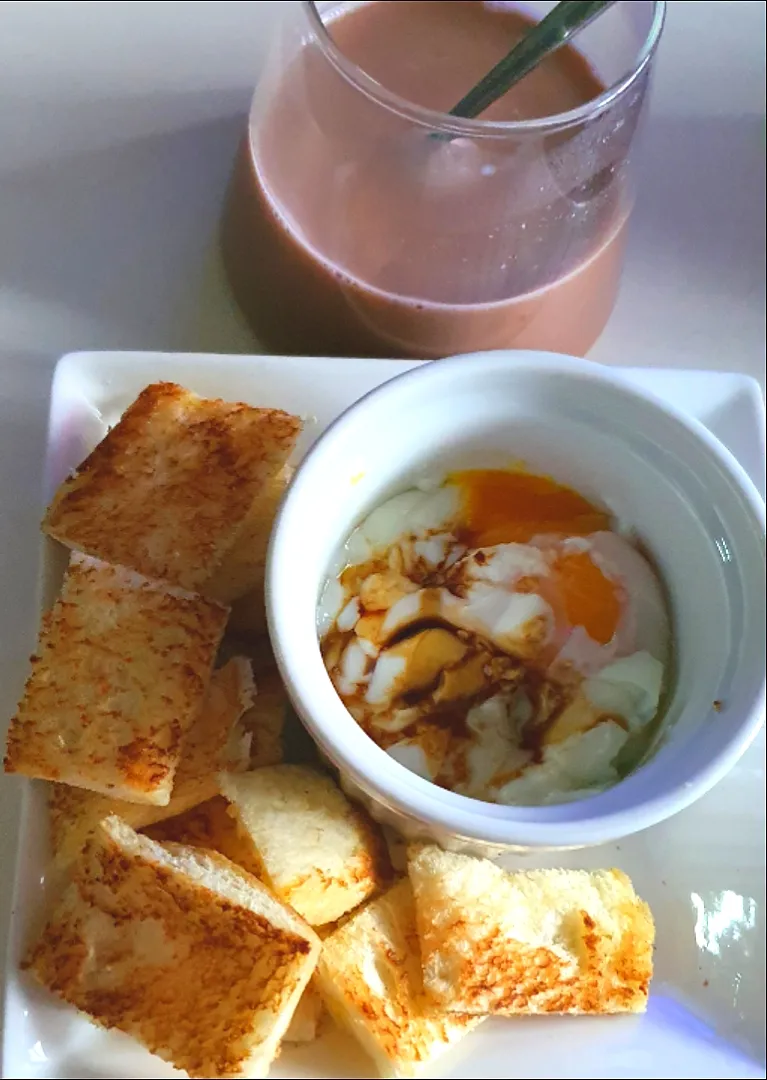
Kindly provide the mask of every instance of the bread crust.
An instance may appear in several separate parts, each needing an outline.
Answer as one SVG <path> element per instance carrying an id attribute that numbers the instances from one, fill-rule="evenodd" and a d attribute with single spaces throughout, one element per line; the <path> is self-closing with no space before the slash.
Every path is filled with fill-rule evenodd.
<path id="1" fill-rule="evenodd" d="M 222 566 L 246 524 L 259 517 L 258 502 L 270 488 L 294 448 L 302 424 L 298 418 L 283 411 L 202 398 L 175 384 L 163 381 L 146 387 L 117 423 L 58 490 L 43 520 L 43 531 L 66 546 L 136 570 L 140 573 L 207 594 L 206 583 L 219 574 L 219 587 L 209 595 L 228 602 L 253 586 L 248 574 L 231 566 L 228 578 Z M 242 551 L 235 561 L 241 567 Z"/>
<path id="2" fill-rule="evenodd" d="M 168 806 L 185 736 L 202 707 L 210 681 L 214 661 L 226 624 L 227 608 L 198 595 L 143 576 L 131 570 L 73 552 L 58 601 L 43 618 L 37 651 L 22 700 L 9 728 L 5 765 L 6 771 L 77 786 L 128 801 Z"/>
<path id="3" fill-rule="evenodd" d="M 254 704 L 255 686 L 249 661 L 237 656 L 213 673 L 204 704 L 184 740 L 170 800 L 167 806 L 133 804 L 65 784 L 53 784 L 49 794 L 51 845 L 56 863 L 61 869 L 79 855 L 89 836 L 104 818 L 114 813 L 137 830 L 187 812 L 218 794 L 217 770 L 244 771 L 249 765 L 250 734 L 241 727 L 242 718 Z"/>
<path id="4" fill-rule="evenodd" d="M 449 1014 L 424 993 L 412 888 L 406 878 L 359 911 L 325 941 L 315 978 L 332 1016 L 354 1034 L 375 1060 L 383 1077 L 414 1077 L 481 1022 L 479 1018 Z"/>
<path id="5" fill-rule="evenodd" d="M 629 879 L 621 870 L 549 870 L 509 873 L 487 860 L 445 852 L 433 846 L 411 848 L 408 868 L 414 891 L 426 988 L 435 1001 L 451 1011 L 509 1016 L 536 1013 L 603 1014 L 645 1011 L 653 965 L 654 924 L 648 905 L 638 898 Z"/>
<path id="6" fill-rule="evenodd" d="M 244 774 L 220 777 L 221 791 L 230 802 L 243 839 L 251 844 L 251 850 L 260 867 L 259 875 L 280 899 L 289 904 L 314 927 L 336 922 L 389 882 L 390 868 L 384 840 L 378 828 L 362 809 L 352 805 L 329 777 L 315 769 L 298 765 L 281 765 Z"/>
<path id="7" fill-rule="evenodd" d="M 73 868 L 72 881 L 24 964 L 46 988 L 87 1014 L 102 1027 L 120 1029 L 193 1078 L 265 1076 L 320 955 L 320 940 L 296 914 L 273 898 L 259 882 L 218 855 L 176 845 L 164 847 L 138 835 L 113 816 L 102 823 Z"/>

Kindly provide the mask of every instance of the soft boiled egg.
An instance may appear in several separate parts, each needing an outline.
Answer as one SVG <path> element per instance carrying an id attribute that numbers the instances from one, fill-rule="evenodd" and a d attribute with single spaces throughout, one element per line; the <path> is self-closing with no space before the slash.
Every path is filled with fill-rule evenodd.
<path id="1" fill-rule="evenodd" d="M 619 653 L 642 648 L 664 660 L 668 633 L 664 599 L 657 576 L 643 555 L 623 537 L 611 530 L 611 513 L 592 504 L 584 496 L 550 478 L 513 470 L 479 469 L 452 473 L 447 483 L 458 488 L 461 503 L 459 537 L 469 548 L 503 550 L 503 557 L 492 560 L 500 572 L 490 575 L 499 583 L 505 578 L 507 585 L 514 577 L 517 591 L 538 592 L 555 610 L 560 627 L 569 632 L 579 626 L 596 645 L 605 646 L 617 638 Z M 524 547 L 530 545 L 547 553 L 547 573 L 532 565 L 524 575 L 531 580 L 518 582 Z M 474 571 L 475 580 L 487 580 L 488 574 Z"/>
<path id="2" fill-rule="evenodd" d="M 472 547 L 486 547 L 513 542 L 527 543 L 536 535 L 557 534 L 571 537 L 588 535 L 601 530 L 609 529 L 611 521 L 609 513 L 594 506 L 582 495 L 550 478 L 519 471 L 496 469 L 477 469 L 452 473 L 447 483 L 458 488 L 462 501 L 461 538 Z"/>
<path id="3" fill-rule="evenodd" d="M 663 663 L 668 656 L 669 625 L 663 595 L 658 579 L 645 559 L 621 536 L 604 532 L 581 538 L 534 538 L 530 545 L 513 542 L 469 551 L 456 565 L 449 581 L 458 585 L 461 599 L 445 602 L 445 617 L 476 632 L 483 632 L 503 648 L 504 642 L 495 627 L 510 621 L 519 628 L 525 613 L 524 597 L 528 602 L 529 619 L 544 618 L 548 632 L 538 636 L 539 658 L 543 667 L 554 665 L 562 674 L 569 667 L 584 675 L 593 674 L 615 658 L 644 650 Z M 453 608 L 456 613 L 453 620 L 449 613 Z"/>
<path id="4" fill-rule="evenodd" d="M 431 489 L 414 488 L 393 497 L 374 510 L 351 535 L 346 545 L 344 562 L 349 566 L 364 564 L 377 553 L 408 536 L 433 536 L 456 520 L 460 508 L 461 492 L 453 485 L 448 484 Z"/>
<path id="5" fill-rule="evenodd" d="M 328 669 L 341 696 L 366 731 L 396 759 L 417 774 L 471 796 L 500 802 L 539 803 L 574 797 L 617 782 L 616 757 L 658 714 L 670 652 L 670 626 L 662 583 L 647 557 L 625 536 L 613 530 L 609 512 L 552 479 L 517 471 L 485 469 L 452 473 L 442 484 L 426 483 L 391 498 L 374 510 L 349 537 L 321 600 L 318 619 Z"/>

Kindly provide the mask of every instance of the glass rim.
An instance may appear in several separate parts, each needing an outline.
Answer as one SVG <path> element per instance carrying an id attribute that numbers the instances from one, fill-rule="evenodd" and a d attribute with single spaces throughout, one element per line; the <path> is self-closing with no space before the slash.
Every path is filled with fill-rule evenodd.
<path id="1" fill-rule="evenodd" d="M 314 0 L 302 0 L 302 6 L 308 18 L 317 41 L 327 58 L 344 78 L 364 94 L 388 110 L 419 125 L 441 133 L 479 137 L 502 137 L 550 133 L 568 128 L 593 118 L 604 112 L 636 82 L 653 58 L 664 27 L 667 8 L 667 0 L 653 0 L 653 13 L 649 30 L 630 69 L 598 96 L 575 108 L 558 114 L 521 121 L 490 121 L 479 118 L 457 118 L 443 112 L 418 105 L 389 90 L 344 55 L 332 38 Z"/>

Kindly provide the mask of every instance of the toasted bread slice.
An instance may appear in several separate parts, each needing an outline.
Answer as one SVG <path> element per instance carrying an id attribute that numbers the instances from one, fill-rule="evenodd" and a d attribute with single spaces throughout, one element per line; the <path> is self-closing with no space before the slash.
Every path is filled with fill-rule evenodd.
<path id="1" fill-rule="evenodd" d="M 382 1077 L 413 1077 L 430 1064 L 480 1022 L 479 1018 L 446 1013 L 424 993 L 412 890 L 406 878 L 355 914 L 324 942 L 315 980 L 334 1019 L 353 1033 L 373 1059 Z"/>
<path id="2" fill-rule="evenodd" d="M 250 715 L 258 695 L 250 662 L 245 657 L 235 657 L 213 672 L 203 708 L 184 741 L 169 808 L 180 813 L 216 795 L 218 791 L 217 771 L 245 771 L 250 765 L 252 737 Z"/>
<path id="3" fill-rule="evenodd" d="M 59 599 L 43 620 L 38 649 L 24 695 L 9 730 L 5 766 L 7 771 L 70 784 L 129 801 L 163 806 L 169 803 L 184 737 L 202 707 L 217 649 L 226 624 L 227 609 L 198 595 L 144 577 L 132 571 L 73 553 Z"/>
<path id="4" fill-rule="evenodd" d="M 267 549 L 277 508 L 294 472 L 290 466 L 286 465 L 269 479 L 256 497 L 233 546 L 228 552 L 204 589 L 206 594 L 226 604 L 231 604 L 249 595 L 259 598 L 263 606 L 264 577 Z M 260 629 L 265 625 L 265 620 L 259 619 L 255 625 Z M 247 624 L 245 629 L 254 629 Z"/>
<path id="5" fill-rule="evenodd" d="M 220 569 L 252 512 L 294 448 L 301 426 L 299 419 L 281 411 L 204 399 L 170 382 L 149 385 L 71 477 L 61 485 L 45 517 L 43 531 L 65 545 L 113 563 L 129 566 L 148 577 L 166 580 L 188 589 L 205 592 L 205 585 Z"/>
<path id="6" fill-rule="evenodd" d="M 284 730 L 288 709 L 288 698 L 278 670 L 268 636 L 239 636 L 231 634 L 231 619 L 218 657 L 243 655 L 247 657 L 253 670 L 258 691 L 254 703 L 242 719 L 243 728 L 251 735 L 251 756 L 250 767 L 254 769 L 282 763 L 284 753 Z"/>
<path id="7" fill-rule="evenodd" d="M 275 666 L 272 670 L 259 672 L 257 679 L 258 692 L 252 705 L 243 716 L 242 721 L 243 728 L 250 737 L 250 768 L 254 769 L 281 764 L 283 757 L 283 726 L 288 703 L 285 690 Z"/>
<path id="8" fill-rule="evenodd" d="M 284 1037 L 284 1042 L 288 1044 L 304 1044 L 312 1042 L 317 1038 L 324 1010 L 324 1005 L 322 997 L 313 980 L 308 986 L 295 1011 L 290 1025 Z"/>
<path id="9" fill-rule="evenodd" d="M 255 691 L 250 662 L 242 658 L 234 658 L 213 674 L 203 708 L 194 721 L 183 743 L 172 794 L 167 807 L 133 804 L 64 784 L 53 784 L 49 798 L 52 847 L 57 864 L 63 867 L 80 853 L 88 837 L 102 820 L 111 814 L 119 816 L 135 829 L 141 829 L 154 823 L 179 815 L 218 794 L 218 771 L 243 771 L 249 767 L 250 737 L 240 725 L 243 715 L 252 707 Z"/>
<path id="10" fill-rule="evenodd" d="M 170 842 L 212 850 L 226 857 L 257 878 L 262 870 L 260 864 L 253 854 L 252 845 L 241 837 L 237 824 L 230 812 L 229 803 L 221 796 L 217 796 L 182 814 L 157 822 L 143 829 L 144 833 L 156 841 L 166 843 Z"/>
<path id="11" fill-rule="evenodd" d="M 289 904 L 314 927 L 333 922 L 362 903 L 387 881 L 388 862 L 384 844 L 378 829 L 362 810 L 352 806 L 329 777 L 311 768 L 295 765 L 282 765 L 237 775 L 221 775 L 220 784 L 222 793 L 231 803 L 243 837 L 250 841 L 254 855 L 260 865 L 259 875 L 281 900 Z"/>
<path id="12" fill-rule="evenodd" d="M 411 849 L 409 872 L 414 891 L 426 989 L 446 1009 L 467 1013 L 510 1015 L 534 1013 L 613 1013 L 645 1011 L 652 972 L 653 920 L 648 906 L 636 896 L 629 878 L 619 870 L 586 871 L 554 870 L 509 873 L 489 861 L 445 852 L 434 846 Z"/>
<path id="13" fill-rule="evenodd" d="M 164 847 L 138 834 L 114 816 L 100 825 L 73 869 L 72 882 L 57 905 L 44 932 L 24 963 L 44 986 L 107 1028 L 116 1028 L 136 1038 L 151 1051 L 194 1078 L 265 1077 L 316 964 L 320 940 L 294 912 L 270 895 L 266 887 L 219 855 L 181 846 Z"/>
<path id="14" fill-rule="evenodd" d="M 177 817 L 168 819 L 143 830 L 145 834 L 160 842 L 173 842 L 215 851 L 225 856 L 248 872 L 258 876 L 261 869 L 260 864 L 253 857 L 251 844 L 242 838 L 236 823 L 229 811 L 229 804 L 221 795 Z M 305 1044 L 316 1040 L 324 1008 L 323 999 L 311 981 L 297 1006 L 283 1042 L 289 1044 Z"/>

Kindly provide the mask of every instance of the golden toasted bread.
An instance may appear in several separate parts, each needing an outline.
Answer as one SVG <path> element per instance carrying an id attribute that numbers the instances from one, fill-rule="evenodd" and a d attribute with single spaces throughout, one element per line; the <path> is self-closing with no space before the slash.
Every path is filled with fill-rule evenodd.
<path id="1" fill-rule="evenodd" d="M 335 921 L 371 896 L 387 880 L 388 860 L 382 838 L 377 828 L 362 810 L 352 806 L 329 777 L 311 768 L 295 765 L 282 765 L 237 775 L 229 774 L 220 776 L 221 792 L 230 802 L 239 824 L 241 836 L 249 841 L 260 866 L 259 875 L 282 901 L 288 903 L 312 925 L 319 926 Z"/>
<path id="2" fill-rule="evenodd" d="M 370 902 L 324 942 L 315 980 L 334 1019 L 353 1033 L 373 1059 L 382 1077 L 412 1077 L 429 1065 L 480 1022 L 479 1018 L 446 1013 L 424 993 L 412 890 L 408 880 L 403 880 L 378 899 Z"/>
<path id="3" fill-rule="evenodd" d="M 248 605 L 243 603 L 242 608 L 256 608 L 259 602 L 263 608 L 264 572 L 268 545 L 276 512 L 283 494 L 295 470 L 286 465 L 266 482 L 254 501 L 233 546 L 227 553 L 218 568 L 205 586 L 205 594 L 229 604 L 248 596 L 252 598 Z M 265 626 L 265 619 L 258 618 L 254 624 L 235 625 L 234 629 L 259 630 Z"/>
<path id="4" fill-rule="evenodd" d="M 275 668 L 270 671 L 263 671 L 257 677 L 258 692 L 252 705 L 243 716 L 242 721 L 243 729 L 250 735 L 250 767 L 254 769 L 280 764 L 283 757 L 283 743 L 282 739 L 284 722 L 287 705 L 287 698 L 283 684 Z"/>
<path id="5" fill-rule="evenodd" d="M 214 851 L 226 857 L 257 878 L 262 868 L 254 856 L 250 843 L 241 837 L 237 824 L 230 812 L 229 803 L 221 796 L 217 796 L 180 815 L 169 818 L 146 827 L 141 831 L 156 841 L 165 843 L 172 842 Z"/>
<path id="6" fill-rule="evenodd" d="M 312 1042 L 317 1038 L 324 1010 L 324 1004 L 320 993 L 312 980 L 307 987 L 295 1011 L 291 1022 L 283 1041 L 288 1044 L 304 1044 Z"/>
<path id="7" fill-rule="evenodd" d="M 213 674 L 202 709 L 193 723 L 183 743 L 172 794 L 167 807 L 134 804 L 63 784 L 53 784 L 49 798 L 52 847 L 57 864 L 63 867 L 80 853 L 89 835 L 105 817 L 115 813 L 135 829 L 141 829 L 156 822 L 181 814 L 218 794 L 218 771 L 243 771 L 249 767 L 250 735 L 240 726 L 243 715 L 252 706 L 255 690 L 250 663 L 242 658 L 234 658 Z"/>
<path id="8" fill-rule="evenodd" d="M 628 877 L 619 870 L 586 871 L 552 870 L 509 873 L 489 861 L 445 852 L 433 846 L 411 849 L 409 872 L 414 891 L 426 989 L 442 1007 L 463 1013 L 510 1015 L 534 1013 L 613 1013 L 645 1011 L 652 972 L 653 922 L 649 907 L 637 897 Z"/>
<path id="9" fill-rule="evenodd" d="M 253 636 L 232 634 L 231 619 L 227 629 L 227 634 L 219 656 L 240 654 L 248 657 L 252 667 L 258 692 L 252 707 L 243 718 L 243 727 L 251 734 L 251 769 L 282 763 L 284 753 L 284 729 L 289 706 L 286 691 L 279 674 L 269 638 L 265 635 Z"/>
<path id="10" fill-rule="evenodd" d="M 299 419 L 281 411 L 204 399 L 170 382 L 149 385 L 71 477 L 61 485 L 44 519 L 44 531 L 65 545 L 113 563 L 129 566 L 143 574 L 207 594 L 205 584 L 223 571 L 223 565 L 261 501 L 270 505 L 263 492 L 268 491 L 295 445 L 301 426 Z M 232 569 L 222 580 L 229 600 L 235 580 L 244 594 L 251 586 L 246 573 Z"/>
<path id="11" fill-rule="evenodd" d="M 185 735 L 202 707 L 218 646 L 225 628 L 227 609 L 214 602 L 129 570 L 73 553 L 59 599 L 43 620 L 37 652 L 23 698 L 9 728 L 5 770 L 77 786 L 133 802 L 168 806 Z"/>
<path id="12" fill-rule="evenodd" d="M 264 590 L 264 574 L 267 548 L 275 515 L 281 498 L 292 477 L 294 470 L 286 465 L 267 487 L 245 526 L 233 550 L 223 563 L 220 571 L 210 583 L 211 594 L 231 602 L 230 629 L 236 633 L 264 635 L 267 629 Z"/>
<path id="13" fill-rule="evenodd" d="M 114 816 L 101 823 L 73 868 L 72 880 L 24 964 L 44 986 L 104 1027 L 129 1033 L 150 1050 L 194 1078 L 265 1077 L 315 967 L 321 945 L 315 934 L 294 912 L 270 895 L 264 886 L 220 855 L 182 846 L 165 847 L 139 835 Z"/>

